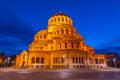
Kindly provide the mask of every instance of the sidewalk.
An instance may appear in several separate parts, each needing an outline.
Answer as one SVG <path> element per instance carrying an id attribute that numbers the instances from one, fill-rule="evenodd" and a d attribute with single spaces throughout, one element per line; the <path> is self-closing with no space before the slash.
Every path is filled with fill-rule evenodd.
<path id="1" fill-rule="evenodd" d="M 120 72 L 120 68 L 116 68 L 108 67 L 106 68 L 99 68 L 85 69 L 77 69 L 79 70 L 73 69 L 66 69 L 62 70 L 64 69 L 59 70 L 55 70 L 45 69 L 46 70 L 40 69 L 21 69 L 7 68 L 0 68 L 0 72 L 12 72 L 25 73 L 37 72 L 42 71 L 49 71 L 47 72 L 52 71 L 79 71 L 84 72 L 89 71 L 87 72 L 95 70 L 102 71 L 113 71 Z"/>
<path id="2" fill-rule="evenodd" d="M 29 69 L 31 68 L 26 69 L 22 69 L 8 68 L 0 68 L 0 72 L 13 72 L 24 73 L 37 72 L 41 71 L 43 72 L 46 71 L 44 72 L 48 71 L 47 72 L 51 71 L 49 72 L 54 71 L 52 72 L 56 71 L 58 72 L 61 71 L 81 71 L 82 72 L 91 71 L 91 69 L 51 69 L 53 70 L 49 69 L 35 69 L 33 68 Z"/>
<path id="3" fill-rule="evenodd" d="M 120 72 L 120 68 L 116 68 L 109 67 L 105 68 L 93 68 L 91 69 L 102 71 L 116 71 Z"/>

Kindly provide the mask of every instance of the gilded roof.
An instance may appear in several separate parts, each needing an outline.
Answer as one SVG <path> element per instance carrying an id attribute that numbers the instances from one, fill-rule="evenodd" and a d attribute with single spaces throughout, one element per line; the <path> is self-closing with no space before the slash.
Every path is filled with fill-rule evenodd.
<path id="1" fill-rule="evenodd" d="M 46 34 L 47 32 L 47 30 L 40 30 L 40 31 L 36 33 L 38 34 Z"/>

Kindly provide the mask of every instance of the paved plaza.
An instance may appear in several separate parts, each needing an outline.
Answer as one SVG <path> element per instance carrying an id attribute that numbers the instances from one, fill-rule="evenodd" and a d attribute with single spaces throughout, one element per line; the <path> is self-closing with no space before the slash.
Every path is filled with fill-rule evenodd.
<path id="1" fill-rule="evenodd" d="M 17 69 L 7 68 L 3 68 L 5 69 L 0 69 L 0 80 L 102 80 L 100 79 L 107 80 L 119 80 L 120 78 L 120 71 L 119 69 L 117 70 L 118 69 L 114 70 L 116 69 L 112 70 L 106 70 L 106 71 L 103 69 L 99 70 L 101 69 L 98 70 L 92 69 L 87 70 L 89 69 L 75 70 L 44 70 L 28 69 Z"/>

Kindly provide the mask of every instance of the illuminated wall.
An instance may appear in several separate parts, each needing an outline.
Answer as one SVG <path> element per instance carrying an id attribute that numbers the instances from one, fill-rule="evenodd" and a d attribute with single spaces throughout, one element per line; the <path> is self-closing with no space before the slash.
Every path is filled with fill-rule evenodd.
<path id="1" fill-rule="evenodd" d="M 21 66 L 30 67 L 45 68 L 49 68 L 51 69 L 56 68 L 81 68 L 81 66 L 84 67 L 106 67 L 106 64 L 105 55 L 103 55 L 99 54 L 99 55 L 94 53 L 94 48 L 91 47 L 85 44 L 84 41 L 83 37 L 81 35 L 77 33 L 75 28 L 73 25 L 73 23 L 72 19 L 63 13 L 60 12 L 52 16 L 48 21 L 48 25 L 46 30 L 41 30 L 36 34 L 34 35 L 34 39 L 32 43 L 30 44 L 29 45 L 29 49 L 28 51 L 24 51 L 18 56 L 17 57 L 16 62 L 16 66 Z"/>

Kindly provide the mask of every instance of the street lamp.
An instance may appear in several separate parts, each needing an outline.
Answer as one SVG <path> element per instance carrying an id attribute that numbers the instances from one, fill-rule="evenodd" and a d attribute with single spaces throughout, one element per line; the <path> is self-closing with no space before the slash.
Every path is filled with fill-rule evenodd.
<path id="1" fill-rule="evenodd" d="M 7 68 L 9 65 L 10 61 L 10 57 L 8 57 L 7 60 Z"/>
<path id="2" fill-rule="evenodd" d="M 114 57 L 113 60 L 115 68 L 116 68 L 116 59 Z"/>

